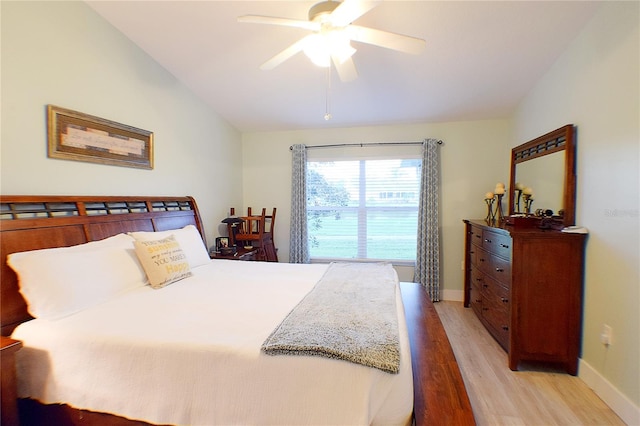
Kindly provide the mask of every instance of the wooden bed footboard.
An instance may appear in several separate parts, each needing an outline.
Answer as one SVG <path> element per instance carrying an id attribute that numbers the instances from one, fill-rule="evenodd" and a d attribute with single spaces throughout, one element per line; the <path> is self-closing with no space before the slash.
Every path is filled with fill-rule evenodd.
<path id="1" fill-rule="evenodd" d="M 6 263 L 7 255 L 14 252 L 75 245 L 98 240 L 128 231 L 158 231 L 180 228 L 190 224 L 197 227 L 204 239 L 204 231 L 195 200 L 191 197 L 79 196 L 0 196 L 0 254 L 2 261 L 0 272 L 0 323 L 2 336 L 9 336 L 17 325 L 31 319 L 19 290 L 16 275 Z M 470 403 L 456 360 L 441 322 L 424 288 L 417 283 L 400 283 L 410 340 L 414 383 L 414 425 L 475 425 Z M 54 418 L 65 424 L 117 425 L 142 424 L 116 416 L 74 409 L 65 405 L 44 405 L 32 400 L 22 400 L 20 405 L 22 424 L 40 424 Z"/>
<path id="2" fill-rule="evenodd" d="M 400 285 L 409 335 L 414 381 L 414 422 L 415 426 L 428 425 L 458 426 L 475 425 L 472 409 L 460 370 L 446 333 L 435 308 L 423 286 L 417 283 L 401 282 Z"/>

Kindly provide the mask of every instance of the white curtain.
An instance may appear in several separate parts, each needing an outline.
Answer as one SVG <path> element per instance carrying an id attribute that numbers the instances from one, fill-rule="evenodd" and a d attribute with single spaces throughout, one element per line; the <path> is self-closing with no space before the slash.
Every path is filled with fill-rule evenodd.
<path id="1" fill-rule="evenodd" d="M 307 157 L 306 146 L 302 144 L 297 144 L 292 146 L 292 172 L 291 203 L 290 240 L 290 244 L 289 263 L 310 263 L 307 234 L 306 189 L 306 171 Z"/>
<path id="2" fill-rule="evenodd" d="M 424 286 L 429 294 L 432 301 L 440 301 L 440 253 L 439 230 L 439 202 L 438 198 L 439 190 L 439 171 L 440 167 L 439 146 L 442 142 L 435 139 L 426 139 L 422 146 L 422 166 L 421 185 L 418 216 L 417 249 L 414 280 Z"/>

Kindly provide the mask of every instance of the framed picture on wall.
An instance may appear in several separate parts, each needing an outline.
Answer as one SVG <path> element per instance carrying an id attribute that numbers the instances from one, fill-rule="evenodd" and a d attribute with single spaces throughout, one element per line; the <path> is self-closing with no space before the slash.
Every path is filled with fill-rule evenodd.
<path id="1" fill-rule="evenodd" d="M 153 133 L 151 132 L 90 115 L 47 104 L 48 158 L 54 158 L 128 167 L 147 169 L 153 169 Z"/>

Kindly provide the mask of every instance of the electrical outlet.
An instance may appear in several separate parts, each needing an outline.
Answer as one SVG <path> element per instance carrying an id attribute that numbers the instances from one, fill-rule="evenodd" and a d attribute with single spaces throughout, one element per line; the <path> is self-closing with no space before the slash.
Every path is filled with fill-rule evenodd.
<path id="1" fill-rule="evenodd" d="M 612 327 L 606 324 L 604 324 L 600 338 L 601 343 L 605 345 L 606 346 L 612 345 L 613 341 L 612 332 Z"/>

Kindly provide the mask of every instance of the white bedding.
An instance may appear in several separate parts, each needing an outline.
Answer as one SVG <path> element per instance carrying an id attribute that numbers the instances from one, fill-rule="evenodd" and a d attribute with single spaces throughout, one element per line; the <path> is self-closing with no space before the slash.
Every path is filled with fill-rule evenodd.
<path id="1" fill-rule="evenodd" d="M 409 424 L 413 403 L 413 391 L 408 338 L 400 294 L 397 287 L 398 319 L 400 326 L 401 361 L 399 374 L 389 374 L 376 369 L 339 360 L 309 356 L 269 356 L 260 352 L 261 344 L 294 306 L 304 297 L 323 274 L 327 266 L 221 260 L 213 260 L 208 264 L 191 269 L 194 276 L 155 291 L 147 286 L 129 291 L 119 298 L 57 320 L 36 319 L 20 325 L 11 336 L 23 341 L 24 347 L 17 355 L 19 397 L 31 397 L 45 403 L 66 403 L 77 408 L 113 413 L 128 418 L 163 424 L 229 425 L 233 424 L 328 425 Z"/>

